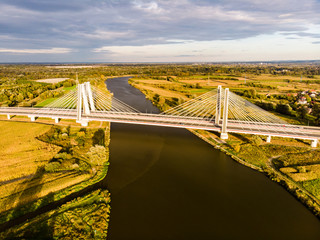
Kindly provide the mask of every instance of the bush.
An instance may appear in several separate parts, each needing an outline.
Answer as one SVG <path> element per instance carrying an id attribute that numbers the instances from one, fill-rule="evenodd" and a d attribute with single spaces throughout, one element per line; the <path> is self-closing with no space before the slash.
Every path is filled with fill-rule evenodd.
<path id="1" fill-rule="evenodd" d="M 105 148 L 104 146 L 96 145 L 92 147 L 91 147 L 89 151 L 86 155 L 87 155 L 88 159 L 90 164 L 95 165 L 101 165 L 101 163 L 103 163 L 107 157 L 107 153 Z"/>
<path id="2" fill-rule="evenodd" d="M 45 165 L 45 171 L 48 172 L 54 172 L 58 171 L 59 166 L 60 168 L 60 163 L 56 161 L 52 162 L 50 162 Z"/>
<path id="3" fill-rule="evenodd" d="M 291 115 L 291 112 L 292 110 L 289 104 L 277 104 L 276 107 L 276 111 L 279 113 L 287 115 Z"/>
<path id="4" fill-rule="evenodd" d="M 260 146 L 263 142 L 263 141 L 259 136 L 255 135 L 254 135 L 251 140 L 252 144 L 256 146 Z"/>
<path id="5" fill-rule="evenodd" d="M 59 153 L 54 156 L 55 160 L 56 159 L 68 160 L 72 158 L 71 154 L 65 153 L 67 152 L 61 152 L 63 153 Z"/>
<path id="6" fill-rule="evenodd" d="M 101 128 L 97 130 L 94 134 L 92 138 L 92 142 L 93 142 L 92 144 L 93 146 L 98 145 L 105 146 L 105 133 L 104 129 Z"/>

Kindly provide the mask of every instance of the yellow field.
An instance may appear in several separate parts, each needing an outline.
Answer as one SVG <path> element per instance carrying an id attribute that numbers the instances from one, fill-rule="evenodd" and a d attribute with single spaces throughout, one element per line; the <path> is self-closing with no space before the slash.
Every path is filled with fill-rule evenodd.
<path id="1" fill-rule="evenodd" d="M 172 98 L 173 97 L 186 99 L 185 95 L 181 94 L 177 92 L 175 92 L 168 90 L 158 88 L 150 86 L 143 85 L 139 85 L 139 89 L 145 89 L 149 91 L 151 91 L 155 94 L 159 94 L 160 96 Z"/>
<path id="2" fill-rule="evenodd" d="M 141 79 L 137 80 L 131 79 L 137 83 L 139 82 L 140 83 L 155 84 L 174 84 L 174 83 L 169 81 L 163 80 L 147 79 L 143 79 L 143 80 Z"/>
<path id="3" fill-rule="evenodd" d="M 207 80 L 202 80 L 196 79 L 198 80 L 192 79 L 184 79 L 179 81 L 184 83 L 191 84 L 197 84 L 197 83 L 201 86 L 205 87 L 209 86 L 210 87 L 217 87 L 218 85 L 232 87 L 232 86 L 236 86 L 242 83 L 243 83 L 243 81 L 227 80 L 214 80 L 210 79 L 209 81 Z"/>
<path id="4" fill-rule="evenodd" d="M 11 209 L 18 206 L 45 196 L 51 192 L 55 192 L 70 186 L 81 182 L 91 177 L 91 174 L 81 174 L 77 172 L 47 173 L 42 170 L 44 166 L 60 149 L 60 147 L 39 141 L 36 137 L 45 133 L 52 127 L 52 125 L 35 123 L 7 121 L 0 121 L 0 208 L 0 212 Z"/>
<path id="5" fill-rule="evenodd" d="M 301 75 L 300 77 L 290 76 L 276 76 L 269 74 L 260 74 L 262 75 L 258 75 L 250 76 L 250 79 L 255 80 L 261 80 L 272 81 L 276 79 L 279 80 L 285 80 L 300 81 L 301 79 Z M 313 76 L 315 77 L 314 79 L 310 79 L 303 76 L 302 75 L 302 80 L 320 80 L 320 76 L 318 75 Z"/>
<path id="6" fill-rule="evenodd" d="M 60 148 L 37 140 L 36 137 L 43 134 L 49 130 L 52 126 L 48 125 L 31 123 L 22 123 L 6 121 L 0 121 L 0 182 L 6 181 L 25 176 L 27 176 L 36 172 L 38 167 L 42 166 L 58 152 Z"/>
<path id="7" fill-rule="evenodd" d="M 316 179 L 320 178 L 320 164 L 312 164 L 314 165 L 299 166 L 295 168 L 291 167 L 280 168 L 280 171 L 286 174 L 291 177 L 294 181 L 307 181 Z"/>

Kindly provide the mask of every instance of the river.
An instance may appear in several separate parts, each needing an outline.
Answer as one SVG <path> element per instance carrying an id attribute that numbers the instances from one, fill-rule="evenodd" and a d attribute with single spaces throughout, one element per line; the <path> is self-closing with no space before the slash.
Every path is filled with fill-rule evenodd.
<path id="1" fill-rule="evenodd" d="M 122 124 L 111 123 L 110 166 L 105 183 L 110 191 L 112 199 L 110 223 L 108 235 L 110 240 L 135 239 L 142 240 L 187 239 L 292 239 L 320 239 L 320 221 L 305 207 L 283 188 L 260 173 L 235 162 L 231 158 L 184 129 Z M 141 92 L 128 84 L 128 77 L 121 77 L 107 80 L 107 87 L 119 99 L 143 112 L 160 112 L 145 97 Z"/>

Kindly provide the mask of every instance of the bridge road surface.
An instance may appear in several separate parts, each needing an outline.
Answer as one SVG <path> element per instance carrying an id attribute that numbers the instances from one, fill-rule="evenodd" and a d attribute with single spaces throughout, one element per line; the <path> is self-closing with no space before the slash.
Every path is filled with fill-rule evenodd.
<path id="1" fill-rule="evenodd" d="M 123 113 L 107 111 L 91 111 L 91 114 L 82 114 L 81 118 L 85 121 L 106 121 L 132 124 L 149 125 L 183 128 L 201 129 L 219 132 L 221 131 L 221 124 L 215 126 L 214 122 L 208 119 L 159 114 L 133 113 Z M 246 122 L 238 120 L 232 120 L 228 120 L 227 128 L 227 132 L 261 135 L 313 140 L 320 139 L 320 128 L 285 124 L 278 124 L 254 122 Z M 68 110 L 56 108 L 38 108 L 16 107 L 4 107 L 0 109 L 0 114 L 13 116 L 16 115 L 53 118 L 64 119 L 77 119 L 77 113 L 75 109 Z"/>

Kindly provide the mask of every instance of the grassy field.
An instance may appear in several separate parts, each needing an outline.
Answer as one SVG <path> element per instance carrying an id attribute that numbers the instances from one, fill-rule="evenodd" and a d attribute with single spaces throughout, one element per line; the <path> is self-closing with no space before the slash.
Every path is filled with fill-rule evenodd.
<path id="1" fill-rule="evenodd" d="M 44 107 L 44 106 L 49 104 L 58 98 L 48 98 L 43 101 L 35 105 L 35 107 Z"/>
<path id="2" fill-rule="evenodd" d="M 90 177 L 90 174 L 68 173 L 55 173 L 47 174 L 43 171 L 43 167 L 61 150 L 61 147 L 38 140 L 37 137 L 49 131 L 52 126 L 43 124 L 14 122 L 6 121 L 0 121 L 0 131 L 1 135 L 0 142 L 0 189 L 1 193 L 0 202 L 0 212 L 7 210 L 34 200 L 48 194 L 62 189 L 80 182 Z"/>
<path id="3" fill-rule="evenodd" d="M 43 107 L 49 104 L 59 98 L 57 97 L 53 97 L 55 98 L 48 98 L 36 104 L 35 107 Z M 69 87 L 63 87 L 64 94 L 65 94 L 72 90 L 76 89 L 76 85 Z"/>
<path id="4" fill-rule="evenodd" d="M 63 205 L 59 208 L 45 213 L 38 216 L 37 217 L 15 227 L 8 229 L 0 234 L 0 239 L 82 239 L 106 239 L 109 219 L 110 207 L 109 203 L 110 201 L 110 194 L 106 191 L 97 190 L 85 195 Z"/>
<path id="5" fill-rule="evenodd" d="M 151 79 L 134 78 L 131 80 L 139 85 L 137 86 L 146 88 L 146 86 L 158 88 L 161 86 L 166 89 L 166 90 L 172 86 L 181 86 L 184 84 L 196 85 L 197 83 L 201 88 L 205 88 L 208 91 L 220 85 L 234 89 L 250 89 L 254 88 L 258 94 L 277 94 L 289 92 L 295 92 L 301 90 L 320 89 L 320 76 L 316 75 L 311 78 L 291 76 L 275 76 L 270 74 L 252 75 L 243 74 L 243 76 L 223 75 L 216 74 L 218 75 L 198 75 L 186 77 L 175 77 L 173 76 L 171 81 Z M 206 91 L 200 91 L 189 89 L 185 89 L 186 91 L 192 93 L 201 93 Z M 247 86 L 250 84 L 260 84 L 262 87 Z"/>
<path id="6" fill-rule="evenodd" d="M 0 121 L 0 132 L 1 136 L 0 145 L 0 174 L 0 189 L 1 193 L 0 202 L 0 213 L 7 210 L 20 206 L 46 196 L 51 193 L 62 190 L 90 179 L 104 166 L 90 162 L 87 156 L 91 150 L 94 140 L 95 134 L 98 128 L 91 128 L 85 131 L 80 127 L 72 127 L 56 126 L 43 124 L 7 121 Z M 102 126 L 106 127 L 104 123 Z"/>
<path id="7" fill-rule="evenodd" d="M 12 180 L 33 174 L 37 171 L 38 168 L 50 160 L 60 149 L 60 147 L 39 141 L 36 137 L 41 135 L 48 131 L 51 127 L 50 125 L 30 123 L 24 123 L 5 121 L 0 121 L 0 132 L 1 136 L 0 141 L 0 182 Z"/>

